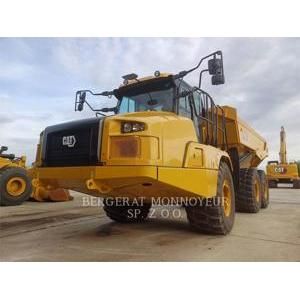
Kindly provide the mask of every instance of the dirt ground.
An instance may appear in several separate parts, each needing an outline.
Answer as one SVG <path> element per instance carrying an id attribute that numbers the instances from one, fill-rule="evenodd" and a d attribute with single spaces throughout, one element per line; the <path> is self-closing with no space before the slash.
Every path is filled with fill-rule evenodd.
<path id="1" fill-rule="evenodd" d="M 270 189 L 270 206 L 256 214 L 237 213 L 233 230 L 228 236 L 217 236 L 200 234 L 191 230 L 183 208 L 155 208 L 151 213 L 151 218 L 142 224 L 119 224 L 112 221 L 107 217 L 101 207 L 93 206 L 86 207 L 81 194 L 73 193 L 75 197 L 74 201 L 63 203 L 48 203 L 27 202 L 23 205 L 15 207 L 0 207 L 0 261 L 300 261 L 300 191 L 287 188 Z"/>

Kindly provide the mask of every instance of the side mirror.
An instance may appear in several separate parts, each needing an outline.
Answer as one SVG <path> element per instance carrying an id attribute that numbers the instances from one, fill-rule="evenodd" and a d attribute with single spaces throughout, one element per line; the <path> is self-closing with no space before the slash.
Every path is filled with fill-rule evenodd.
<path id="1" fill-rule="evenodd" d="M 0 154 L 1 154 L 9 149 L 8 148 L 7 146 L 1 146 L 0 150 Z"/>
<path id="2" fill-rule="evenodd" d="M 84 104 L 82 103 L 78 103 L 77 108 L 78 111 L 82 111 L 83 110 Z"/>
<path id="3" fill-rule="evenodd" d="M 196 69 L 201 65 L 202 61 L 207 60 L 205 59 L 211 58 L 206 62 L 208 62 L 208 66 L 205 70 L 204 68 L 200 71 L 199 80 L 199 89 L 201 89 L 202 77 L 203 74 L 207 72 L 212 77 L 211 80 L 212 85 L 217 85 L 226 83 L 225 82 L 224 72 L 223 63 L 223 56 L 222 51 L 216 51 L 202 58 L 197 66 L 189 71 L 190 72 Z"/>
<path id="4" fill-rule="evenodd" d="M 79 92 L 79 101 L 77 105 L 77 109 L 78 111 L 82 111 L 84 106 L 84 104 L 86 100 L 86 93 L 84 90 L 83 92 Z"/>
<path id="5" fill-rule="evenodd" d="M 223 84 L 225 83 L 225 79 L 223 74 L 215 74 L 217 75 L 213 75 L 211 79 L 212 85 L 218 85 Z"/>
<path id="6" fill-rule="evenodd" d="M 225 82 L 223 67 L 223 60 L 215 57 L 214 58 L 209 60 L 208 63 L 208 70 L 210 75 L 212 75 L 212 80 L 211 78 L 212 85 L 215 85 L 224 84 Z"/>
<path id="7" fill-rule="evenodd" d="M 208 66 L 209 74 L 211 75 L 215 75 L 221 73 L 223 73 L 223 67 L 222 60 L 217 58 L 213 58 L 208 61 Z"/>

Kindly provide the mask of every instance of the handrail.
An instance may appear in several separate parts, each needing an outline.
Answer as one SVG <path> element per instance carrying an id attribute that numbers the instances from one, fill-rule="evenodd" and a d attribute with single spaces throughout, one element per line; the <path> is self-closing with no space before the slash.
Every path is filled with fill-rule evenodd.
<path id="1" fill-rule="evenodd" d="M 227 138 L 226 125 L 225 114 L 223 108 L 215 104 L 212 98 L 208 93 L 197 87 L 194 87 L 193 90 L 198 92 L 200 97 L 200 101 L 199 114 L 196 110 L 196 116 L 199 121 L 199 126 L 204 126 L 205 130 L 205 136 L 203 136 L 203 131 L 200 130 L 200 142 L 217 147 L 220 145 L 222 150 L 227 150 L 228 147 L 227 142 Z M 221 140 L 219 137 L 219 132 L 221 132 Z M 219 116 L 221 116 L 221 122 L 219 122 Z M 201 125 L 201 120 L 203 122 Z"/>

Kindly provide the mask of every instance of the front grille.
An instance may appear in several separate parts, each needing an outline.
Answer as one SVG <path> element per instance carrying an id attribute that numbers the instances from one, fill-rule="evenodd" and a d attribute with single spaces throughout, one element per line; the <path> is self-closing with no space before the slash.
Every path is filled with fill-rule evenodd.
<path id="1" fill-rule="evenodd" d="M 42 154 L 42 165 L 46 167 L 76 166 L 93 165 L 99 164 L 98 154 L 100 154 L 101 136 L 101 128 L 102 120 L 98 119 L 87 119 L 53 126 L 46 128 L 44 138 Z"/>

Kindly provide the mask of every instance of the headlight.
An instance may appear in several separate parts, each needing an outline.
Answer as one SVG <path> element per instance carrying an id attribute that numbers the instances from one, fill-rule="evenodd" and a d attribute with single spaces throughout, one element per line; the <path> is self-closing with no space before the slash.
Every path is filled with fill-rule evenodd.
<path id="1" fill-rule="evenodd" d="M 129 133 L 133 132 L 144 131 L 145 129 L 145 125 L 144 123 L 134 122 L 122 122 L 121 125 L 121 132 L 124 133 Z"/>

